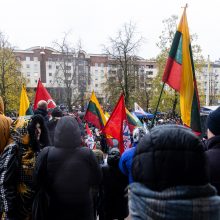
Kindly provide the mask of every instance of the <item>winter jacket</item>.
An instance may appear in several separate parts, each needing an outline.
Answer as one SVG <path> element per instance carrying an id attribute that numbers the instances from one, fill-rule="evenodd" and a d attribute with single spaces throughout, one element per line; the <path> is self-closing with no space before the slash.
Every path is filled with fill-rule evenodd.
<path id="1" fill-rule="evenodd" d="M 140 183 L 132 183 L 129 187 L 129 204 L 131 219 L 134 220 L 175 220 L 216 220 L 220 219 L 220 197 L 218 196 L 215 188 L 209 184 L 202 186 L 181 186 L 169 188 L 165 190 L 159 192 L 153 191 L 148 188 Z"/>
<path id="2" fill-rule="evenodd" d="M 50 199 L 50 202 L 48 210 L 49 214 L 48 220 L 54 220 L 58 219 L 67 220 L 71 219 L 78 220 L 88 220 L 93 219 L 92 199 L 90 191 L 92 186 L 95 186 L 99 184 L 101 180 L 101 171 L 94 154 L 90 149 L 84 147 L 80 147 L 81 140 L 80 135 L 80 130 L 77 121 L 72 117 L 67 116 L 61 118 L 58 122 L 55 131 L 54 147 L 50 147 L 47 156 L 46 168 L 43 162 L 45 159 L 47 148 L 43 149 L 38 158 L 34 176 L 36 189 L 39 189 L 43 184 Z"/>
<path id="3" fill-rule="evenodd" d="M 210 183 L 216 187 L 218 192 L 218 195 L 220 195 L 220 136 L 214 136 L 206 141 L 206 146 L 208 150 L 207 149 L 206 154 L 208 158 L 209 165 L 210 179 Z"/>
<path id="4" fill-rule="evenodd" d="M 132 148 L 127 149 L 122 155 L 119 162 L 119 167 L 121 171 L 124 175 L 128 176 L 129 182 L 129 184 L 133 182 L 132 172 L 131 167 L 132 169 L 132 162 L 136 147 L 137 144 L 135 143 L 134 142 Z"/>
<path id="5" fill-rule="evenodd" d="M 32 206 L 33 199 L 34 193 L 33 187 L 32 176 L 35 165 L 36 158 L 39 152 L 33 150 L 33 148 L 29 146 L 30 141 L 30 137 L 27 131 L 28 121 L 24 119 L 19 119 L 12 124 L 11 131 L 11 136 L 14 142 L 7 146 L 4 150 L 1 156 L 0 161 L 0 200 L 0 212 L 4 214 L 2 219 L 13 220 L 31 220 Z"/>
<path id="6" fill-rule="evenodd" d="M 3 115 L 4 113 L 4 104 L 2 99 L 0 96 L 0 154 L 2 153 L 7 144 L 9 140 L 9 135 L 10 135 L 9 133 L 10 129 L 11 119 Z"/>
<path id="7" fill-rule="evenodd" d="M 50 140 L 50 145 L 54 146 L 54 135 L 56 126 L 59 119 L 58 118 L 54 118 L 50 120 L 47 124 L 47 126 L 49 134 Z"/>
<path id="8" fill-rule="evenodd" d="M 162 126 L 158 126 L 154 128 L 140 140 L 135 152 L 132 165 L 132 173 L 134 181 L 145 184 L 150 190 L 160 191 L 174 186 L 187 185 L 195 186 L 200 185 L 204 185 L 209 183 L 209 176 L 207 171 L 208 167 L 207 160 L 201 141 L 191 131 L 191 130 L 182 126 L 174 125 L 166 125 Z"/>
<path id="9" fill-rule="evenodd" d="M 102 187 L 103 189 L 103 198 L 102 202 L 103 208 L 103 215 L 100 216 L 100 220 L 113 219 L 122 219 L 127 217 L 128 215 L 128 201 L 127 192 L 128 178 L 120 172 L 118 165 L 119 161 L 119 158 L 118 161 L 114 164 L 110 164 L 109 162 L 109 158 L 107 159 L 108 163 L 106 164 L 102 167 L 103 177 Z"/>
<path id="10" fill-rule="evenodd" d="M 43 116 L 44 119 L 46 123 L 49 121 L 48 111 L 46 110 L 37 108 L 34 112 L 34 115 L 39 114 L 42 116 Z"/>

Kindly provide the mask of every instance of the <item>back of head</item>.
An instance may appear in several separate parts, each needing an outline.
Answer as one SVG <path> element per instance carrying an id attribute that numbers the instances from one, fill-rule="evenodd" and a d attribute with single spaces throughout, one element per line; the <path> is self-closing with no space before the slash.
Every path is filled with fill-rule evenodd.
<path id="1" fill-rule="evenodd" d="M 216 110 L 210 113 L 207 119 L 207 128 L 215 135 L 220 135 L 220 108 L 219 106 Z"/>
<path id="2" fill-rule="evenodd" d="M 174 125 L 165 125 L 161 126 L 154 127 L 148 134 L 146 134 L 137 146 L 133 161 L 132 170 L 134 181 L 143 183 L 149 188 L 156 191 L 160 191 L 171 187 L 185 185 L 203 185 L 208 183 L 207 163 L 202 144 L 198 138 L 191 131 L 191 130 L 182 126 Z"/>
<path id="3" fill-rule="evenodd" d="M 63 114 L 62 110 L 58 107 L 57 107 L 53 109 L 51 114 L 53 118 L 54 117 L 58 117 L 58 118 L 63 116 Z"/>
<path id="4" fill-rule="evenodd" d="M 47 110 L 48 106 L 47 102 L 44 100 L 40 100 L 37 105 L 38 109 Z"/>
<path id="5" fill-rule="evenodd" d="M 2 97 L 0 95 L 0 114 L 4 114 L 4 103 Z"/>
<path id="6" fill-rule="evenodd" d="M 73 148 L 80 147 L 81 141 L 81 132 L 78 123 L 74 117 L 68 116 L 63 116 L 58 122 L 55 129 L 54 140 L 54 144 L 56 147 L 69 148 Z"/>
<path id="7" fill-rule="evenodd" d="M 133 131 L 133 142 L 138 143 L 144 136 L 147 132 L 145 128 L 141 127 L 136 127 Z"/>
<path id="8" fill-rule="evenodd" d="M 112 167 L 117 168 L 118 166 L 118 165 L 120 158 L 120 152 L 118 148 L 112 147 L 114 148 L 111 148 L 108 154 L 107 162 L 110 167 Z"/>

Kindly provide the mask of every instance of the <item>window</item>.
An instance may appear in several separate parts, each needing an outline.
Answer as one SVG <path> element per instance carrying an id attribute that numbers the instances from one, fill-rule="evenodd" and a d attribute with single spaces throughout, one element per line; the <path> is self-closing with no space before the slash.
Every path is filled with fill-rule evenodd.
<path id="1" fill-rule="evenodd" d="M 95 87 L 98 87 L 98 84 L 95 84 Z"/>
<path id="2" fill-rule="evenodd" d="M 153 75 L 153 71 L 146 71 L 146 74 L 149 75 Z"/>
<path id="3" fill-rule="evenodd" d="M 34 76 L 37 77 L 38 75 L 37 71 L 36 73 L 35 71 Z"/>
<path id="4" fill-rule="evenodd" d="M 51 69 L 52 69 L 52 65 L 48 65 L 48 68 Z"/>
<path id="5" fill-rule="evenodd" d="M 48 58 L 48 61 L 51 62 L 52 62 L 52 58 Z"/>
<path id="6" fill-rule="evenodd" d="M 56 66 L 57 71 L 59 68 L 59 66 Z"/>
<path id="7" fill-rule="evenodd" d="M 101 65 L 102 69 L 104 66 L 104 64 L 102 62 Z"/>
<path id="8" fill-rule="evenodd" d="M 38 61 L 38 57 L 34 57 L 34 61 Z"/>
<path id="9" fill-rule="evenodd" d="M 37 69 L 38 65 L 36 64 L 34 64 L 34 68 Z"/>
<path id="10" fill-rule="evenodd" d="M 66 66 L 66 70 L 71 70 L 71 66 Z"/>
<path id="11" fill-rule="evenodd" d="M 30 61 L 30 57 L 26 57 L 26 61 Z"/>
<path id="12" fill-rule="evenodd" d="M 27 72 L 27 77 L 30 77 L 30 72 Z"/>
<path id="13" fill-rule="evenodd" d="M 98 63 L 95 63 L 95 67 L 98 67 Z"/>
<path id="14" fill-rule="evenodd" d="M 30 68 L 30 64 L 26 64 L 26 68 Z"/>
<path id="15" fill-rule="evenodd" d="M 150 64 L 151 65 L 146 65 L 146 67 L 148 67 L 150 69 L 154 68 L 154 66 Z"/>
<path id="16" fill-rule="evenodd" d="M 52 81 L 52 80 L 49 81 L 51 85 Z"/>
<path id="17" fill-rule="evenodd" d="M 52 76 L 52 73 L 49 73 L 49 76 Z"/>

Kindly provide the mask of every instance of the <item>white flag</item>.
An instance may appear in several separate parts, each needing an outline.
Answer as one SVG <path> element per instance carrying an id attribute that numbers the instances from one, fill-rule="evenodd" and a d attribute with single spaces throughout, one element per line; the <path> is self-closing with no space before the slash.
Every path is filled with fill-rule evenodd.
<path id="1" fill-rule="evenodd" d="M 136 113 L 140 113 L 145 115 L 146 114 L 142 108 L 135 102 L 134 105 L 134 110 Z"/>

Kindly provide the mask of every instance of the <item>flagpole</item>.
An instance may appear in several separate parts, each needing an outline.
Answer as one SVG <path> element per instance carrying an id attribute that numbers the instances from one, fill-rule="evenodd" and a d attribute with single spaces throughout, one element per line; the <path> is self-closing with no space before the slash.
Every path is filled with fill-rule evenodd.
<path id="1" fill-rule="evenodd" d="M 155 122 L 156 116 L 158 109 L 159 105 L 162 95 L 163 89 L 164 91 L 165 82 L 163 82 L 163 83 L 160 94 L 157 104 L 154 115 L 153 120 L 151 124 L 151 128 L 153 128 Z"/>

